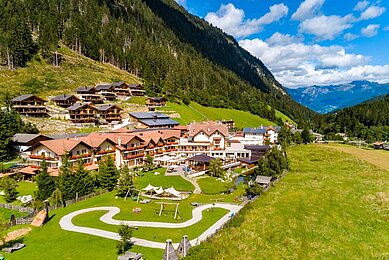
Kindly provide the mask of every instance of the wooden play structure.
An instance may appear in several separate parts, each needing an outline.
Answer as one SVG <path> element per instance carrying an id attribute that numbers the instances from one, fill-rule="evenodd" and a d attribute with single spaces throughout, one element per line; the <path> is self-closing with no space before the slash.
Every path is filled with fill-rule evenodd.
<path id="1" fill-rule="evenodd" d="M 179 203 L 175 203 L 163 202 L 157 202 L 155 203 L 160 204 L 160 207 L 159 216 L 161 216 L 164 209 L 165 205 L 173 205 L 177 206 L 175 208 L 174 219 L 176 219 L 177 218 Z"/>

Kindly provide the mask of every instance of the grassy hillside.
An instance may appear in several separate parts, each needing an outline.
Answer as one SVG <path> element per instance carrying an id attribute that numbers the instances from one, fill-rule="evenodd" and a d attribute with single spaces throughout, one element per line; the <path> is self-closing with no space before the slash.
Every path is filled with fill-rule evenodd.
<path id="1" fill-rule="evenodd" d="M 203 106 L 195 102 L 191 102 L 189 106 L 181 104 L 173 103 L 169 102 L 167 107 L 159 108 L 160 111 L 166 112 L 174 117 L 174 114 L 177 113 L 180 115 L 180 118 L 173 118 L 184 125 L 194 121 L 198 122 L 206 120 L 234 120 L 237 128 L 250 127 L 256 127 L 262 125 L 267 126 L 276 124 L 268 120 L 252 114 L 248 112 L 232 109 L 208 107 Z"/>
<path id="2" fill-rule="evenodd" d="M 252 206 L 230 223 L 229 227 L 223 230 L 208 242 L 202 244 L 191 251 L 191 256 L 187 259 L 286 259 L 386 259 L 389 255 L 389 177 L 388 172 L 374 166 L 350 155 L 330 148 L 317 145 L 290 147 L 291 171 L 287 176 L 268 192 L 253 203 Z"/>
<path id="3" fill-rule="evenodd" d="M 140 79 L 130 74 L 111 65 L 101 63 L 77 54 L 66 47 L 61 47 L 59 51 L 64 60 L 59 67 L 55 67 L 50 64 L 36 55 L 35 59 L 28 63 L 28 67 L 18 68 L 14 71 L 10 71 L 6 69 L 0 71 L 0 96 L 2 96 L 8 91 L 12 94 L 37 93 L 44 97 L 50 95 L 69 92 L 80 86 L 89 85 L 93 85 L 99 82 L 109 82 L 122 80 L 129 83 L 140 82 Z"/>

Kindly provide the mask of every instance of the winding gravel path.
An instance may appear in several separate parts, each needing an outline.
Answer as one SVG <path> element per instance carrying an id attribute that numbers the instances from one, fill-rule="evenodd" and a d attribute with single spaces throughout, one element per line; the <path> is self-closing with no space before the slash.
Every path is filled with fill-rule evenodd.
<path id="1" fill-rule="evenodd" d="M 202 211 L 212 208 L 221 208 L 229 210 L 229 212 L 221 218 L 198 237 L 190 241 L 191 245 L 196 245 L 203 241 L 208 237 L 213 234 L 229 220 L 232 213 L 236 214 L 242 207 L 242 206 L 220 203 L 215 204 L 207 204 L 194 208 L 192 212 L 192 219 L 181 223 L 152 222 L 142 221 L 122 221 L 113 219 L 113 216 L 119 213 L 120 209 L 116 207 L 96 207 L 79 210 L 68 214 L 61 218 L 59 224 L 63 230 L 64 230 L 93 235 L 115 240 L 120 240 L 120 237 L 117 233 L 93 228 L 77 226 L 72 223 L 72 219 L 76 216 L 89 212 L 96 211 L 109 211 L 100 218 L 100 220 L 105 223 L 112 225 L 118 225 L 125 224 L 131 226 L 145 227 L 162 228 L 182 228 L 190 226 L 199 222 L 202 218 Z M 165 243 L 157 242 L 133 237 L 132 241 L 136 245 L 147 247 L 163 249 L 165 248 Z M 178 244 L 172 244 L 177 248 Z"/>

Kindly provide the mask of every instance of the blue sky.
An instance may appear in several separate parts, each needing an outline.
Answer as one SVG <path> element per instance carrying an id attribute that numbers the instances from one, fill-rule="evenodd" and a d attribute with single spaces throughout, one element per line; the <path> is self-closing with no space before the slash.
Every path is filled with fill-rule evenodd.
<path id="1" fill-rule="evenodd" d="M 208 0 L 176 0 L 190 12 L 202 18 L 236 38 L 241 46 L 260 59 L 268 66 L 278 80 L 286 87 L 297 87 L 313 85 L 322 85 L 346 83 L 356 80 L 369 80 L 383 83 L 389 82 L 389 0 L 367 0 L 358 1 L 350 0 Z"/>

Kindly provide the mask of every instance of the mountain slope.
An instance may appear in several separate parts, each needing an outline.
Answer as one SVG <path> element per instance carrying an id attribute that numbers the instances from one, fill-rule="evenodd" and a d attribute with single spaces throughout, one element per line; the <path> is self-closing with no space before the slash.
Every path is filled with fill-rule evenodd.
<path id="1" fill-rule="evenodd" d="M 5 0 L 0 2 L 0 9 L 7 11 L 0 13 L 0 31 L 8 32 L 0 39 L 0 58 L 3 64 L 11 67 L 15 64 L 20 66 L 33 56 L 34 51 L 39 51 L 48 61 L 52 61 L 59 41 L 79 53 L 95 60 L 110 63 L 143 78 L 149 94 L 163 94 L 171 100 L 182 99 L 190 99 L 206 106 L 232 108 L 245 110 L 273 120 L 275 112 L 267 109 L 266 103 L 287 114 L 297 121 L 312 116 L 312 112 L 298 104 L 285 94 L 281 86 L 261 62 L 242 49 L 233 38 L 196 17 L 189 14 L 172 0 L 153 1 L 149 0 L 103 0 L 99 1 L 89 0 L 72 1 L 68 0 L 55 1 L 51 0 Z M 24 38 L 22 46 L 15 46 L 14 38 Z M 28 29 L 32 32 L 34 42 L 28 41 Z M 19 50 L 29 50 L 24 52 Z"/>
<path id="2" fill-rule="evenodd" d="M 389 93 L 389 84 L 382 84 L 366 81 L 355 81 L 347 84 L 323 86 L 315 86 L 303 88 L 291 89 L 287 89 L 288 93 L 296 100 L 303 105 L 308 107 L 320 113 L 327 113 L 339 109 L 352 106 L 373 98 L 379 96 Z"/>

